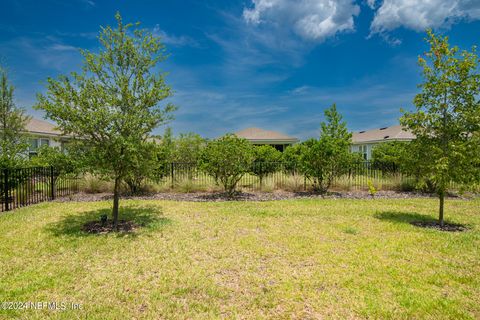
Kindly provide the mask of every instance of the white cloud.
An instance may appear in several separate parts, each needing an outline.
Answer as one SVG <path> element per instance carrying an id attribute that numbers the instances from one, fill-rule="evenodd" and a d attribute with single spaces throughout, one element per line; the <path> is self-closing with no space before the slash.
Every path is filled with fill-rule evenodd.
<path id="1" fill-rule="evenodd" d="M 185 36 L 177 36 L 166 33 L 165 31 L 160 28 L 158 24 L 154 27 L 153 32 L 153 34 L 159 37 L 160 37 L 162 43 L 167 44 L 178 47 L 185 46 L 198 47 L 199 45 L 195 40 L 189 37 Z"/>
<path id="2" fill-rule="evenodd" d="M 92 0 L 82 0 L 83 3 L 89 6 L 94 7 L 96 6 L 96 3 Z"/>
<path id="3" fill-rule="evenodd" d="M 448 27 L 453 23 L 459 20 L 473 20 L 480 19 L 480 1 L 475 0 L 384 0 L 378 9 L 371 25 L 371 34 L 388 32 L 397 28 L 403 27 L 417 31 L 423 31 L 428 28 Z M 368 0 L 368 4 L 374 6 L 376 2 Z"/>
<path id="4" fill-rule="evenodd" d="M 5 42 L 0 43 L 1 48 L 5 48 L 3 52 L 12 59 L 23 59 L 29 63 L 33 63 L 32 70 L 36 70 L 36 68 L 49 69 L 66 73 L 74 68 L 78 68 L 81 61 L 81 55 L 78 48 L 62 42 L 59 39 L 49 36 L 41 38 L 21 37 L 15 38 Z"/>
<path id="5" fill-rule="evenodd" d="M 350 0 L 252 0 L 253 4 L 253 8 L 245 8 L 243 12 L 243 18 L 247 23 L 255 25 L 264 25 L 279 30 L 286 29 L 294 33 L 304 39 L 320 42 L 339 33 L 355 30 L 354 21 L 354 17 L 358 15 L 360 10 L 358 5 L 356 5 Z"/>
<path id="6" fill-rule="evenodd" d="M 66 45 L 61 43 L 55 43 L 48 47 L 52 50 L 59 51 L 73 51 L 78 52 L 79 50 L 79 48 L 70 45 Z"/>
<path id="7" fill-rule="evenodd" d="M 374 9 L 376 6 L 377 1 L 375 0 L 367 0 L 367 5 L 372 9 Z"/>

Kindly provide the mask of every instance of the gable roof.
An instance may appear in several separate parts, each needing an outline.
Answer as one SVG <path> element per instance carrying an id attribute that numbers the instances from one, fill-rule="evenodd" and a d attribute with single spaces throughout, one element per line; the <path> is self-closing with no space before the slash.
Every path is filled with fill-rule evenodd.
<path id="1" fill-rule="evenodd" d="M 284 134 L 276 131 L 271 131 L 253 127 L 251 128 L 247 128 L 243 130 L 236 132 L 235 134 L 237 137 L 244 138 L 250 141 L 276 141 L 297 142 L 299 139 Z"/>
<path id="2" fill-rule="evenodd" d="M 44 135 L 62 136 L 62 132 L 57 129 L 56 129 L 55 125 L 43 120 L 32 118 L 27 122 L 26 127 L 26 131 L 29 133 L 35 134 Z"/>
<path id="3" fill-rule="evenodd" d="M 396 140 L 405 141 L 409 141 L 415 139 L 415 135 L 405 129 L 400 125 L 394 125 L 396 126 L 385 127 L 376 129 L 357 132 L 353 132 L 352 139 L 353 144 L 364 143 L 368 142 L 391 141 Z"/>

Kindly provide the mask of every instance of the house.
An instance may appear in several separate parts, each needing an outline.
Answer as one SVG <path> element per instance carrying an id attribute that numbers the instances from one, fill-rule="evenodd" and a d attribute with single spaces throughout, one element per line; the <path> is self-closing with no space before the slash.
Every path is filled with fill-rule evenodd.
<path id="1" fill-rule="evenodd" d="M 33 118 L 31 118 L 26 125 L 26 133 L 30 136 L 30 140 L 29 155 L 35 155 L 38 148 L 44 145 L 63 148 L 64 143 L 68 140 L 68 137 L 64 136 L 54 125 L 46 121 Z"/>
<path id="2" fill-rule="evenodd" d="M 254 145 L 270 145 L 274 147 L 280 151 L 284 151 L 286 147 L 293 145 L 299 141 L 297 138 L 289 136 L 279 132 L 275 131 L 271 131 L 258 128 L 247 128 L 237 132 L 234 134 L 238 137 L 246 139 Z"/>
<path id="3" fill-rule="evenodd" d="M 410 141 L 415 139 L 415 135 L 410 132 L 405 130 L 402 126 L 398 125 L 394 125 L 396 126 L 384 127 L 376 129 L 357 132 L 354 132 L 352 136 L 352 141 L 351 152 L 358 152 L 362 154 L 365 160 L 371 160 L 372 156 L 372 151 L 375 146 L 381 143 L 389 141 Z"/>

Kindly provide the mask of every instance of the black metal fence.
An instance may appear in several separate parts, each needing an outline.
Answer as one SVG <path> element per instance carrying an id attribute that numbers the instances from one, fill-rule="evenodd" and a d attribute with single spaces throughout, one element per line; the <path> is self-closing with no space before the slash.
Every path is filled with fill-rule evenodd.
<path id="1" fill-rule="evenodd" d="M 274 163 L 253 163 L 250 168 L 246 168 L 247 173 L 239 180 L 238 187 L 242 189 L 253 190 L 266 190 L 281 189 L 301 191 L 302 190 L 308 190 L 312 186 L 312 181 L 306 176 L 302 172 L 295 164 L 291 164 L 284 162 L 276 162 Z M 412 182 L 412 178 L 402 174 L 395 165 L 385 165 L 381 166 L 369 161 L 352 164 L 348 170 L 341 170 L 345 173 L 335 178 L 332 184 L 332 188 L 341 189 L 365 189 L 372 185 L 379 189 L 390 189 L 395 190 L 408 181 Z M 201 170 L 196 163 L 171 163 L 169 167 L 156 179 L 152 182 L 171 189 L 186 189 L 183 191 L 196 190 L 207 190 L 218 185 L 214 178 L 210 176 Z M 263 172 L 265 175 L 258 175 Z"/>
<path id="2" fill-rule="evenodd" d="M 60 173 L 53 167 L 32 167 L 30 168 L 8 169 L 0 169 L 0 212 L 7 211 L 37 203 L 54 200 L 55 198 L 67 196 L 78 192 L 78 177 Z"/>

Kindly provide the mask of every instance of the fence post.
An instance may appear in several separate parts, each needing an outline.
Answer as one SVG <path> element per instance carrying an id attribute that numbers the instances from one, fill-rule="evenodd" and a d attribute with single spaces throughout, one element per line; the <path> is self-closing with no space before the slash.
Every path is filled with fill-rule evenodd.
<path id="1" fill-rule="evenodd" d="M 173 190 L 174 186 L 174 164 L 172 161 L 171 166 L 171 187 Z"/>
<path id="2" fill-rule="evenodd" d="M 5 168 L 4 170 L 3 168 L 4 178 L 2 191 L 4 196 L 5 210 L 5 211 L 9 211 L 9 180 L 8 173 L 9 173 L 7 168 Z"/>
<path id="3" fill-rule="evenodd" d="M 51 200 L 53 200 L 55 199 L 55 195 L 54 174 L 54 167 L 52 166 L 50 166 L 50 185 L 51 185 L 50 189 L 51 195 Z"/>

